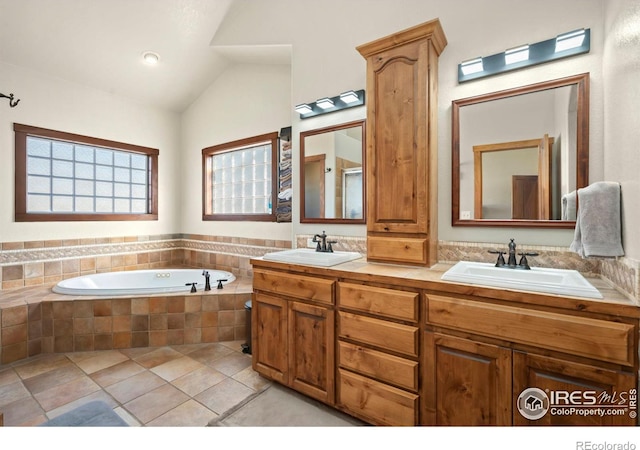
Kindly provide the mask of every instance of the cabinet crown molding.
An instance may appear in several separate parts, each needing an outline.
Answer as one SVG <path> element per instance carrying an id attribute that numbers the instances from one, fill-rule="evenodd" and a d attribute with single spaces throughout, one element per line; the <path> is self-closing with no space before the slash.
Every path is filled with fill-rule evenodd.
<path id="1" fill-rule="evenodd" d="M 439 56 L 447 45 L 447 40 L 439 20 L 437 18 L 429 21 L 390 35 L 356 47 L 357 51 L 365 58 L 382 51 L 386 51 L 405 44 L 422 39 L 430 38 L 434 48 Z"/>

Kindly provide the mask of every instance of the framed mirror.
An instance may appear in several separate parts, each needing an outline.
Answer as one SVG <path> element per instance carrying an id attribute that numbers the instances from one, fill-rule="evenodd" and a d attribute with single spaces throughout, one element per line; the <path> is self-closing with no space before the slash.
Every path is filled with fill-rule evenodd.
<path id="1" fill-rule="evenodd" d="M 361 224 L 365 223 L 364 179 L 365 121 L 361 120 L 300 133 L 300 161 L 301 223 L 342 223 Z"/>
<path id="2" fill-rule="evenodd" d="M 452 101 L 452 226 L 489 226 L 575 228 L 576 190 L 588 185 L 589 154 L 589 73 L 573 76 Z"/>

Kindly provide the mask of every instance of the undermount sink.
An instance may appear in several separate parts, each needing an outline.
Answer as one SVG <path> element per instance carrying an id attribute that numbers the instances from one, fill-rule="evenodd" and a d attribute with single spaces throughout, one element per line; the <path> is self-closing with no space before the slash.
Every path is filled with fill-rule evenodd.
<path id="1" fill-rule="evenodd" d="M 317 252 L 312 249 L 300 248 L 265 254 L 263 257 L 264 260 L 306 265 L 310 265 L 328 267 L 358 259 L 362 257 L 361 253 L 340 251 L 328 252 Z"/>
<path id="2" fill-rule="evenodd" d="M 576 270 L 571 270 L 534 267 L 530 270 L 514 269 L 498 267 L 491 263 L 485 263 L 462 261 L 456 264 L 443 274 L 441 280 L 460 282 L 472 284 L 521 290 L 602 299 L 602 294 L 593 286 Z"/>

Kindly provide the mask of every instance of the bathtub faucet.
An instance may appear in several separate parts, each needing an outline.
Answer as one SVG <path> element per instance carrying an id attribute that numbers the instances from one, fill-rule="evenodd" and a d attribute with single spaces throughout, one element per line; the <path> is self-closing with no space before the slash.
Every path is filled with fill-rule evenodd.
<path id="1" fill-rule="evenodd" d="M 204 290 L 207 291 L 211 290 L 210 279 L 210 275 L 208 271 L 204 270 L 203 270 L 202 274 L 205 278 L 205 286 Z"/>

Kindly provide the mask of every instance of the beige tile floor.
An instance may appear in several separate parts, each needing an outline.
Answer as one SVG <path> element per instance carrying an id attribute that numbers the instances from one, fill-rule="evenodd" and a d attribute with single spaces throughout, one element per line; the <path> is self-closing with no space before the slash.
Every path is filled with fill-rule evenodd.
<path id="1" fill-rule="evenodd" d="M 45 354 L 7 365 L 0 365 L 0 410 L 4 415 L 4 426 L 35 426 L 89 401 L 98 399 L 106 401 L 130 426 L 158 427 L 179 426 L 204 426 L 251 396 L 269 387 L 270 383 L 251 369 L 251 356 L 241 353 L 241 341 L 215 343 L 58 354 Z"/>

